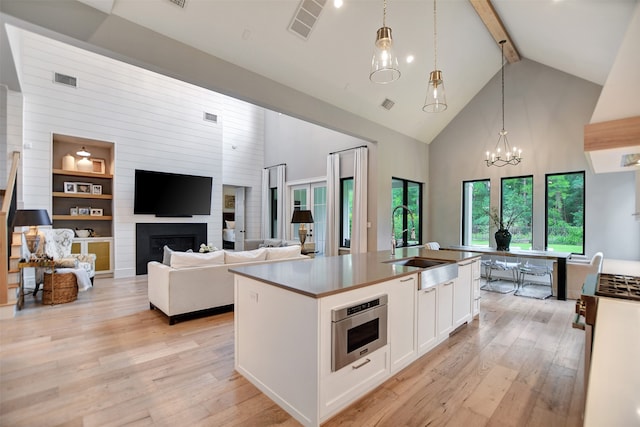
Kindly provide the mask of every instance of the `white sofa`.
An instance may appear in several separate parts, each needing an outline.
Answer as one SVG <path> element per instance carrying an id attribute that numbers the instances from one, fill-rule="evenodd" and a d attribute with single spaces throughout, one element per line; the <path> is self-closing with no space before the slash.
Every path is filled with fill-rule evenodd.
<path id="1" fill-rule="evenodd" d="M 169 317 L 169 324 L 174 324 L 180 317 L 184 318 L 188 315 L 207 314 L 232 310 L 234 301 L 234 275 L 228 271 L 229 267 L 235 267 L 291 260 L 300 260 L 310 258 L 300 253 L 300 245 L 274 248 L 262 248 L 254 250 L 236 252 L 223 250 L 203 254 L 197 253 L 172 252 L 168 264 L 152 261 L 148 263 L 148 296 L 151 310 L 156 308 Z"/>

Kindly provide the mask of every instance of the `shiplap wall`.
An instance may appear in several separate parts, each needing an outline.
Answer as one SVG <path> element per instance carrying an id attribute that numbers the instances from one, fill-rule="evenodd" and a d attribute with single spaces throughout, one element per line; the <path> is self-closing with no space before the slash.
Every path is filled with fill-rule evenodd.
<path id="1" fill-rule="evenodd" d="M 235 185 L 255 186 L 259 197 L 263 149 L 263 139 L 259 130 L 263 125 L 263 112 L 259 108 L 201 88 L 24 31 L 19 30 L 21 49 L 20 66 L 24 100 L 24 138 L 25 146 L 23 163 L 24 175 L 24 208 L 48 207 L 51 212 L 51 137 L 55 133 L 113 142 L 115 146 L 114 201 L 115 277 L 127 277 L 135 274 L 135 224 L 143 222 L 208 222 L 208 241 L 221 247 L 222 188 L 225 178 Z M 133 215 L 134 177 L 135 168 L 178 173 L 213 176 L 212 215 L 189 218 L 159 218 L 149 215 Z M 243 151 L 249 162 L 242 164 L 242 157 L 230 159 L 232 167 L 222 167 L 226 163 L 225 132 L 235 141 L 254 151 Z M 53 83 L 54 71 L 78 78 L 78 88 Z M 247 203 L 248 217 L 259 218 L 259 200 L 257 205 Z M 218 115 L 218 124 L 203 120 L 204 111 Z"/>
<path id="2" fill-rule="evenodd" d="M 6 156 L 3 164 L 6 168 L 2 175 L 3 179 L 2 187 L 6 186 L 8 176 L 13 158 L 12 152 L 17 151 L 22 151 L 22 133 L 23 103 L 22 94 L 9 90 L 6 96 L 6 147 L 2 147 Z M 22 194 L 22 190 L 20 183 L 22 180 L 22 169 L 18 169 L 18 200 L 20 200 Z"/>

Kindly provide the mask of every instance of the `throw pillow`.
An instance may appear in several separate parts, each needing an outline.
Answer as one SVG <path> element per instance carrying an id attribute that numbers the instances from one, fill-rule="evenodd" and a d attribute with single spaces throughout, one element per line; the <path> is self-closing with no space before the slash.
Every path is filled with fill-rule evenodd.
<path id="1" fill-rule="evenodd" d="M 219 251 L 206 253 L 192 252 L 176 252 L 174 251 L 171 256 L 171 267 L 177 269 L 182 268 L 215 265 L 220 265 L 224 264 L 225 257 L 223 251 Z"/>
<path id="2" fill-rule="evenodd" d="M 225 220 L 226 224 L 226 228 L 229 229 L 235 229 L 235 221 L 233 221 Z"/>
<path id="3" fill-rule="evenodd" d="M 229 251 L 218 251 L 220 252 L 224 252 L 225 256 L 225 264 L 243 263 L 247 262 L 262 261 L 266 259 L 267 252 L 265 248 L 261 248 L 259 249 L 244 251 L 235 252 Z"/>
<path id="4" fill-rule="evenodd" d="M 301 252 L 301 248 L 298 244 L 294 246 L 287 246 L 275 248 L 267 248 L 266 260 L 277 260 L 281 259 L 294 258 L 300 256 Z"/>
<path id="5" fill-rule="evenodd" d="M 163 259 L 162 263 L 165 265 L 170 266 L 171 264 L 171 256 L 174 251 L 170 249 L 166 244 L 163 248 Z"/>
<path id="6" fill-rule="evenodd" d="M 73 257 L 68 257 L 70 258 L 63 258 L 55 260 L 55 267 L 60 268 L 78 268 L 78 261 L 77 259 Z"/>
<path id="7" fill-rule="evenodd" d="M 279 247 L 283 246 L 283 241 L 280 239 L 265 239 L 263 243 L 264 247 Z"/>

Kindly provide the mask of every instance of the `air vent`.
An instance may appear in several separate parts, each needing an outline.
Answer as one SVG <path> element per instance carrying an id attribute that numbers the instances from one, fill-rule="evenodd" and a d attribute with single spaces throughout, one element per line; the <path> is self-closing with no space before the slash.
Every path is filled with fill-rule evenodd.
<path id="1" fill-rule="evenodd" d="M 186 0 L 168 0 L 172 3 L 173 3 L 178 6 L 182 8 L 184 8 L 186 4 Z"/>
<path id="2" fill-rule="evenodd" d="M 77 86 L 77 78 L 75 77 L 70 76 L 58 73 L 54 73 L 54 82 L 76 88 Z"/>
<path id="3" fill-rule="evenodd" d="M 217 123 L 218 119 L 216 114 L 208 113 L 209 112 L 204 112 L 204 119 L 205 121 L 209 121 L 215 123 Z"/>
<path id="4" fill-rule="evenodd" d="M 289 30 L 306 40 L 309 36 L 323 9 L 326 3 L 326 0 L 301 0 L 301 1 L 297 9 L 289 26 Z"/>
<path id="5" fill-rule="evenodd" d="M 389 99 L 385 99 L 382 103 L 381 106 L 387 110 L 390 110 L 395 104 L 395 102 Z"/>
<path id="6" fill-rule="evenodd" d="M 635 153 L 631 154 L 626 154 L 622 156 L 621 161 L 621 166 L 623 167 L 640 166 L 640 153 Z"/>

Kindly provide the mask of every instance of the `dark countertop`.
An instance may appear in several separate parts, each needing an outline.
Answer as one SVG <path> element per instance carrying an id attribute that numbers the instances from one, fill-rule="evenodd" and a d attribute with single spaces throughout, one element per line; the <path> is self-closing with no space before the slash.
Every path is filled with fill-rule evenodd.
<path id="1" fill-rule="evenodd" d="M 230 267 L 228 271 L 314 298 L 319 298 L 338 293 L 343 292 L 397 278 L 421 271 L 420 268 L 398 265 L 388 262 L 417 256 L 431 259 L 455 262 L 461 262 L 481 257 L 478 253 L 459 251 L 428 250 L 421 247 L 413 248 L 398 248 L 395 255 L 391 255 L 391 251 L 383 251 L 360 254 L 336 256 L 332 257 L 318 257 L 314 259 L 261 264 L 253 266 Z"/>

